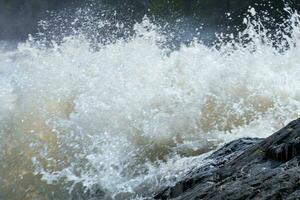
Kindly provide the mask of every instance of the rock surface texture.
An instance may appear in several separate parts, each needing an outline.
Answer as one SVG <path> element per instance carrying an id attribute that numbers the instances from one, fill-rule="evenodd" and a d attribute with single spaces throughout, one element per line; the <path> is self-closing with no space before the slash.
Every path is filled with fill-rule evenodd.
<path id="1" fill-rule="evenodd" d="M 207 163 L 187 174 L 186 178 L 172 187 L 167 188 L 153 197 L 156 199 L 184 199 L 188 200 L 197 199 L 208 199 L 221 200 L 228 199 L 232 200 L 239 199 L 263 199 L 267 200 L 278 199 L 300 199 L 300 118 L 289 124 L 285 127 L 266 139 L 246 138 L 234 141 L 226 145 L 206 158 Z"/>

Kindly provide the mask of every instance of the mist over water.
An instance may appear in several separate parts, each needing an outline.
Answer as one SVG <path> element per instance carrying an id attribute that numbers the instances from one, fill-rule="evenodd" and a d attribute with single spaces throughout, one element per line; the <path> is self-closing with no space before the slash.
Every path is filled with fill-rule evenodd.
<path id="1" fill-rule="evenodd" d="M 234 37 L 230 35 L 220 38 L 216 45 L 208 46 L 196 39 L 187 44 L 183 44 L 176 50 L 168 48 L 168 42 L 172 35 L 146 17 L 128 32 L 122 23 L 111 23 L 108 19 L 93 18 L 84 11 L 80 11 L 80 17 L 72 19 L 75 24 L 80 20 L 84 22 L 80 29 L 68 29 L 67 33 L 58 33 L 51 28 L 52 23 L 62 28 L 58 18 L 41 22 L 41 31 L 38 37 L 31 37 L 24 43 L 19 43 L 16 48 L 9 48 L 9 44 L 0 42 L 0 149 L 0 199 L 141 199 L 150 197 L 159 190 L 180 180 L 190 170 L 202 164 L 204 156 L 225 143 L 241 137 L 266 137 L 290 121 L 300 116 L 300 53 L 299 42 L 300 37 L 299 14 L 292 13 L 283 32 L 272 38 L 262 26 L 254 10 L 250 9 L 249 19 L 243 20 L 247 28 Z M 110 26 L 111 35 L 104 31 Z M 128 33 L 121 37 L 119 33 Z M 99 26 L 103 32 L 98 31 Z"/>

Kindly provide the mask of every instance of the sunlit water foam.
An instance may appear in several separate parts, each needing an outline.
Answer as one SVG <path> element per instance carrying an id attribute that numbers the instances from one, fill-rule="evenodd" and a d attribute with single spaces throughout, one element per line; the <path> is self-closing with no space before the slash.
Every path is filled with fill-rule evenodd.
<path id="1" fill-rule="evenodd" d="M 242 137 L 266 137 L 289 121 L 299 116 L 300 106 L 300 68 L 299 27 L 293 26 L 291 37 L 286 42 L 292 47 L 281 54 L 269 44 L 265 34 L 256 32 L 251 22 L 242 36 L 249 35 L 252 41 L 246 45 L 241 42 L 224 43 L 220 49 L 205 46 L 196 41 L 172 52 L 157 45 L 158 32 L 149 28 L 149 22 L 146 18 L 143 23 L 136 26 L 136 35 L 127 41 L 122 40 L 103 46 L 97 51 L 91 49 L 90 44 L 83 36 L 66 37 L 61 44 L 55 44 L 51 47 L 44 47 L 31 40 L 18 46 L 17 50 L 0 53 L 0 146 L 2 150 L 0 160 L 1 186 L 0 197 L 13 199 L 67 198 L 84 199 L 96 195 L 106 199 L 125 199 L 151 196 L 154 192 L 180 179 L 185 173 L 203 162 L 200 154 L 211 150 L 226 142 Z M 78 184 L 82 185 L 87 196 L 75 192 Z"/>

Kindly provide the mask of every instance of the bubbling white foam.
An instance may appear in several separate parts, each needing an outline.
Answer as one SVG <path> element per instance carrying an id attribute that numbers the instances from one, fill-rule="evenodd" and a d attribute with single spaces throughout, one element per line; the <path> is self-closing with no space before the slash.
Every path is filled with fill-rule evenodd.
<path id="1" fill-rule="evenodd" d="M 127 40 L 119 40 L 93 51 L 89 41 L 82 36 L 67 37 L 59 44 L 53 43 L 52 47 L 45 47 L 32 40 L 18 46 L 17 50 L 0 53 L 0 147 L 6 149 L 2 154 L 3 158 L 0 162 L 7 162 L 15 156 L 24 167 L 10 169 L 3 167 L 0 171 L 15 170 L 21 178 L 33 173 L 50 185 L 63 184 L 66 189 L 73 191 L 79 182 L 90 194 L 98 190 L 103 192 L 102 199 L 125 199 L 151 195 L 159 189 L 181 178 L 187 171 L 203 162 L 199 155 L 214 149 L 219 145 L 241 137 L 266 137 L 289 121 L 300 116 L 300 59 L 298 15 L 294 15 L 292 19 L 297 21 L 286 41 L 291 47 L 280 54 L 272 45 L 265 33 L 255 31 L 254 22 L 249 22 L 248 27 L 240 37 L 247 35 L 252 40 L 247 45 L 240 41 L 221 44 L 221 48 L 208 47 L 197 41 L 184 45 L 178 50 L 171 52 L 157 44 L 164 38 L 147 19 L 135 26 L 136 34 Z M 15 184 L 13 177 L 4 177 L 6 189 Z M 32 182 L 32 195 L 44 194 L 35 190 Z M 16 144 L 21 155 L 13 155 Z M 26 186 L 17 184 L 20 194 Z M 75 183 L 68 186 L 68 182 Z"/>

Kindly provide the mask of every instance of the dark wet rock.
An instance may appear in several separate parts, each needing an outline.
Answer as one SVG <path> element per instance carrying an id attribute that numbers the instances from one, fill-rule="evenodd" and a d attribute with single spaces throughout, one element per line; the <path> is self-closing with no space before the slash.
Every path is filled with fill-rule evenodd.
<path id="1" fill-rule="evenodd" d="M 219 200 L 228 199 L 232 200 L 237 199 L 290 199 L 300 199 L 300 119 L 292 122 L 285 127 L 266 139 L 248 138 L 236 140 L 226 145 L 212 154 L 206 159 L 207 163 L 197 169 L 192 171 L 181 181 L 159 193 L 155 197 L 155 199 L 184 199 L 188 200 L 197 199 L 210 199 Z"/>

